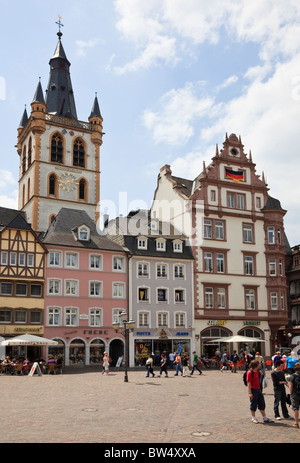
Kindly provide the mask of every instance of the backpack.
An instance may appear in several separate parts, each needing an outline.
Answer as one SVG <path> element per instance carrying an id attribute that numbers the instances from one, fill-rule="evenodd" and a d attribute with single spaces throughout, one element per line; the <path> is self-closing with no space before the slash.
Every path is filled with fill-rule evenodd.
<path id="1" fill-rule="evenodd" d="M 248 386 L 247 379 L 247 371 L 245 371 L 243 375 L 243 381 L 245 386 Z M 250 370 L 252 374 L 252 379 L 253 377 L 253 371 L 252 369 Z"/>

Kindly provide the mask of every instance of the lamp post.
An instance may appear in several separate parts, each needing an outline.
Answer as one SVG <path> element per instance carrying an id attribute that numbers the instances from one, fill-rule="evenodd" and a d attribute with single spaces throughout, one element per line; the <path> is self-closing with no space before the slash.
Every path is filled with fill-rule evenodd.
<path id="1" fill-rule="evenodd" d="M 127 314 L 124 310 L 119 316 L 120 320 L 125 328 L 120 332 L 124 335 L 125 341 L 124 347 L 125 369 L 124 382 L 128 382 L 128 372 L 129 361 L 128 363 L 129 357 L 128 353 L 129 351 L 129 333 L 133 331 L 135 327 L 135 321 L 131 320 L 127 320 Z M 118 332 L 120 327 L 120 322 L 116 322 L 112 324 L 112 325 L 115 331 Z"/>

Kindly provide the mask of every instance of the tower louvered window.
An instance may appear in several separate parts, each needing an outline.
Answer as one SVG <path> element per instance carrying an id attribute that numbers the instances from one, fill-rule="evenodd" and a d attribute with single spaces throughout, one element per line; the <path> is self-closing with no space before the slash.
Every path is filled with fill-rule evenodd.
<path id="1" fill-rule="evenodd" d="M 79 183 L 79 199 L 83 200 L 85 199 L 85 195 L 86 183 L 84 179 L 81 179 Z"/>
<path id="2" fill-rule="evenodd" d="M 54 162 L 62 163 L 63 161 L 63 148 L 62 137 L 58 134 L 54 134 L 51 141 L 51 161 Z"/>
<path id="3" fill-rule="evenodd" d="M 73 152 L 73 165 L 76 166 L 85 167 L 85 158 L 84 145 L 81 139 L 76 139 L 74 143 Z"/>

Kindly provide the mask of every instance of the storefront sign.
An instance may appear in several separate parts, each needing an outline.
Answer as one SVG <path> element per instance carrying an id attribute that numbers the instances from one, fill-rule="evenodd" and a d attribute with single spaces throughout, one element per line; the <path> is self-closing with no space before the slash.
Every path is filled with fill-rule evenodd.
<path id="1" fill-rule="evenodd" d="M 228 322 L 224 320 L 208 320 L 207 324 L 210 325 L 224 325 Z"/>
<path id="2" fill-rule="evenodd" d="M 186 336 L 187 335 L 188 337 L 189 333 L 190 332 L 177 332 L 176 335 L 179 336 L 183 336 L 181 335 Z"/>
<path id="3" fill-rule="evenodd" d="M 136 335 L 141 335 L 142 336 L 147 335 L 145 336 L 151 335 L 151 332 L 137 332 Z"/>
<path id="4" fill-rule="evenodd" d="M 41 334 L 39 335 L 44 334 L 44 327 L 40 325 L 36 326 L 26 325 L 19 326 L 15 326 L 3 325 L 5 326 L 1 326 L 1 331 L 4 335 L 9 334 L 27 334 L 25 333 L 32 334 L 37 334 L 35 335 Z"/>
<path id="5" fill-rule="evenodd" d="M 244 321 L 244 325 L 259 325 L 262 323 L 259 321 L 250 321 L 246 320 L 248 321 Z"/>
<path id="6" fill-rule="evenodd" d="M 101 335 L 105 334 L 106 335 L 108 334 L 108 330 L 85 330 L 84 329 L 83 334 L 96 335 Z"/>

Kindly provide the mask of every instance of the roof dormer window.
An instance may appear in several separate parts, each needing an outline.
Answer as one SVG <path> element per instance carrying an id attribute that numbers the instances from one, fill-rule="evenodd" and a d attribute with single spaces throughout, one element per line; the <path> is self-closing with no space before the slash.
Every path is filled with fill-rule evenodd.
<path id="1" fill-rule="evenodd" d="M 89 241 L 90 237 L 90 230 L 89 228 L 85 226 L 82 226 L 78 228 L 78 240 L 85 241 Z"/>
<path id="2" fill-rule="evenodd" d="M 173 251 L 175 252 L 182 253 L 183 249 L 183 246 L 182 241 L 178 240 L 174 240 L 176 241 L 173 241 Z"/>
<path id="3" fill-rule="evenodd" d="M 147 241 L 148 241 L 146 237 L 142 236 L 141 236 L 139 237 L 138 237 L 137 241 L 137 245 L 138 249 L 148 250 L 147 249 Z"/>
<path id="4" fill-rule="evenodd" d="M 166 251 L 166 243 L 165 239 L 164 239 L 161 238 L 156 240 L 156 250 L 159 251 Z"/>

